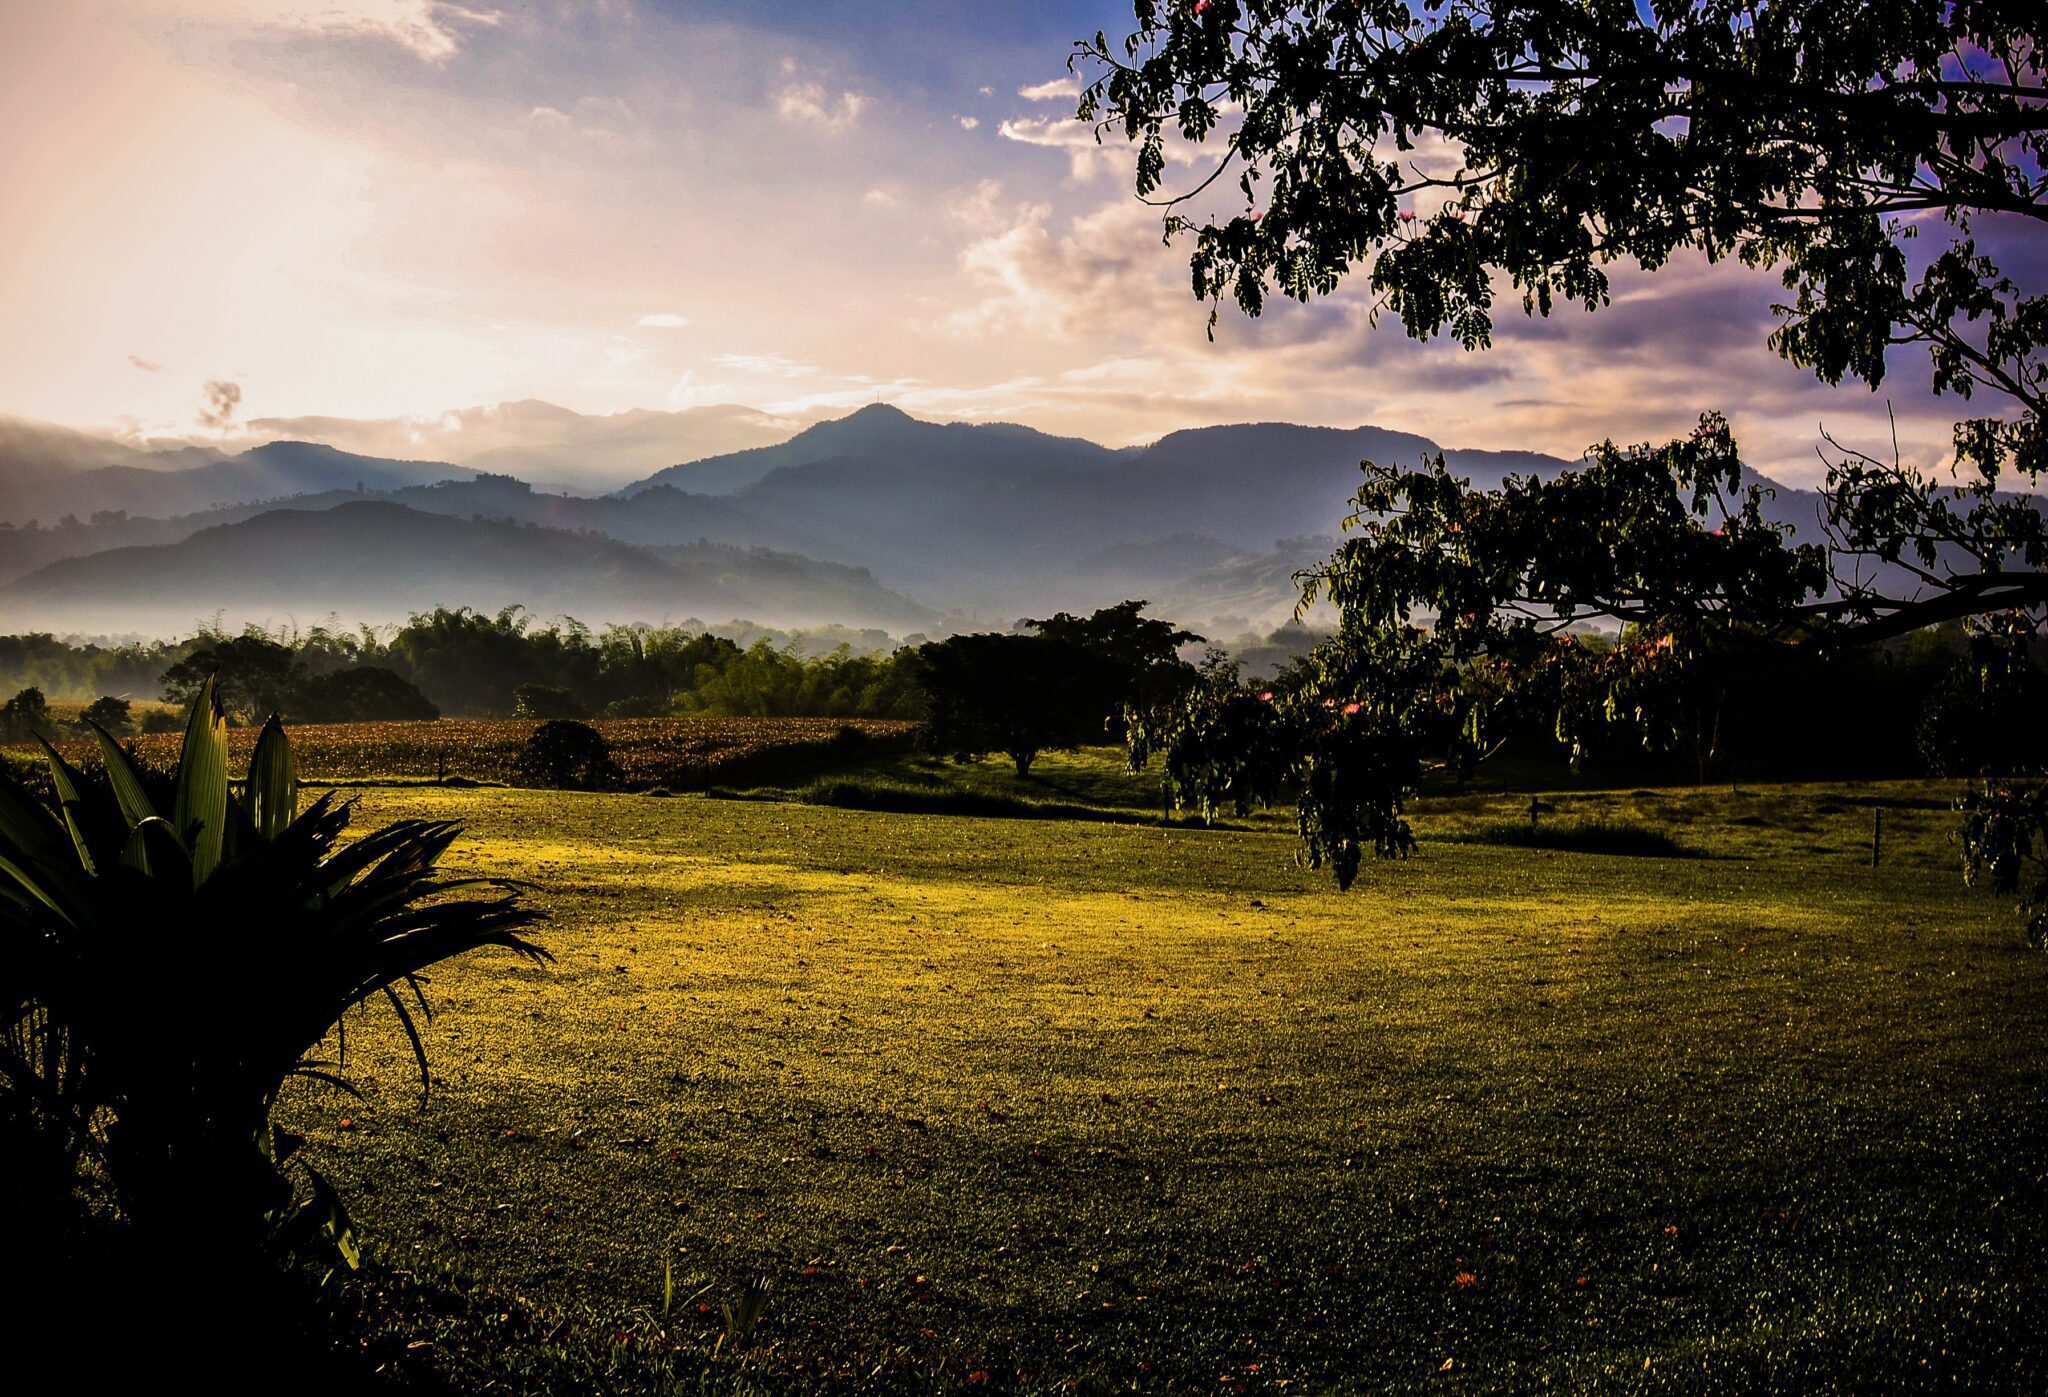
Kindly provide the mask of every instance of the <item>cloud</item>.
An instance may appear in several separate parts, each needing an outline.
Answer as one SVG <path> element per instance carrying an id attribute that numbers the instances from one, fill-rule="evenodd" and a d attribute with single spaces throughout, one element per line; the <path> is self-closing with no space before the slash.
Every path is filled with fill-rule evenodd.
<path id="1" fill-rule="evenodd" d="M 861 196 L 863 204 L 873 207 L 883 208 L 896 206 L 899 202 L 897 196 L 885 188 L 878 186 L 869 189 Z"/>
<path id="2" fill-rule="evenodd" d="M 473 9 L 439 0 L 260 0 L 239 0 L 228 7 L 232 18 L 257 25 L 336 36 L 368 37 L 395 43 L 424 62 L 441 64 L 461 50 L 465 28 L 498 26 L 502 18 L 499 12 Z"/>
<path id="3" fill-rule="evenodd" d="M 687 318 L 676 313 L 663 312 L 640 315 L 635 323 L 640 327 L 666 329 L 680 328 L 690 324 Z"/>
<path id="4" fill-rule="evenodd" d="M 1072 117 L 1010 118 L 1000 122 L 996 131 L 1001 138 L 1017 143 L 1062 151 L 1068 156 L 1071 179 L 1078 184 L 1099 176 L 1128 176 L 1134 158 L 1129 147 L 1098 141 L 1091 126 Z M 1192 163 L 1193 151 L 1186 143 L 1172 142 L 1164 148 L 1169 160 L 1179 164 Z"/>
<path id="5" fill-rule="evenodd" d="M 130 354 L 126 357 L 132 366 L 145 372 L 154 373 L 160 371 L 164 366 L 163 362 L 149 360 L 134 354 Z"/>
<path id="6" fill-rule="evenodd" d="M 243 395 L 240 385 L 231 381 L 216 380 L 205 383 L 204 390 L 207 405 L 202 408 L 196 419 L 200 426 L 225 433 L 229 430 L 238 411 Z"/>
<path id="7" fill-rule="evenodd" d="M 855 126 L 869 104 L 869 98 L 850 90 L 840 92 L 834 100 L 822 84 L 814 81 L 799 81 L 785 86 L 776 95 L 776 109 L 784 120 L 815 127 L 828 132 L 836 132 Z"/>
<path id="8" fill-rule="evenodd" d="M 1035 102 L 1078 99 L 1083 88 L 1077 76 L 1069 76 L 1022 87 L 1018 91 L 1018 96 L 1026 100 Z"/>
<path id="9" fill-rule="evenodd" d="M 551 105 L 536 105 L 527 113 L 527 121 L 537 131 L 549 133 L 570 133 L 588 140 L 621 140 L 637 126 L 634 109 L 621 98 L 586 96 L 579 99 L 567 110 Z"/>
<path id="10" fill-rule="evenodd" d="M 977 117 L 964 115 L 955 117 L 957 121 L 964 130 L 973 131 L 979 127 L 981 120 Z"/>
<path id="11" fill-rule="evenodd" d="M 1100 329 L 1127 317 L 1141 324 L 1161 312 L 1161 280 L 1143 267 L 1146 260 L 1157 264 L 1158 239 L 1144 236 L 1146 225 L 1156 226 L 1156 214 L 1133 201 L 1121 199 L 1070 221 L 1064 234 L 1054 237 L 1051 205 L 1025 202 L 1006 211 L 1001 208 L 1002 187 L 987 180 L 953 206 L 954 219 L 978 235 L 959 252 L 959 265 L 983 297 L 946 315 L 940 325 L 945 333 L 969 338 L 1022 332 L 1063 340 L 1086 326 Z"/>
<path id="12" fill-rule="evenodd" d="M 826 375 L 826 370 L 797 361 L 781 353 L 770 352 L 754 354 L 727 353 L 714 356 L 713 361 L 722 368 L 739 372 L 780 377 L 817 377 Z"/>

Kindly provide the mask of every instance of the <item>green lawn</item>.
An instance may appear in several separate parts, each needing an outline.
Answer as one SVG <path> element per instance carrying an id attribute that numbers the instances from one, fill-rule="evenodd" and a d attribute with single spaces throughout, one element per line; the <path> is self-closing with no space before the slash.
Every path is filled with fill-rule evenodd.
<path id="1" fill-rule="evenodd" d="M 1368 867 L 1349 895 L 1294 863 L 1286 811 L 1217 831 L 1086 820 L 907 815 L 750 800 L 391 789 L 363 791 L 361 819 L 460 816 L 469 828 L 450 865 L 534 880 L 551 910 L 552 970 L 482 955 L 435 977 L 434 1095 L 423 1107 L 387 1015 L 351 1023 L 349 1058 L 367 1101 L 308 1083 L 281 1110 L 354 1204 L 373 1266 L 343 1297 L 381 1363 L 469 1390 L 612 1391 L 841 1387 L 1131 1390 L 1914 1388 L 1960 1384 L 2025 1391 L 2048 1382 L 2041 1257 L 2048 1239 L 2048 960 L 2027 952 L 2009 907 L 1959 887 L 1941 790 L 1880 785 L 1551 795 L 1543 820 L 1651 824 L 1696 857 L 1640 857 L 1482 843 L 1527 814 L 1527 796 L 1475 795 L 1424 802 L 1417 859 Z M 1100 754 L 1041 758 L 1040 799 L 1143 809 L 1154 790 Z M 721 1307 L 754 1274 L 774 1287 L 759 1327 L 720 1346 Z M 1003 793 L 1016 784 L 994 764 L 924 776 Z M 1884 866 L 1868 867 L 1873 801 L 1886 804 Z"/>

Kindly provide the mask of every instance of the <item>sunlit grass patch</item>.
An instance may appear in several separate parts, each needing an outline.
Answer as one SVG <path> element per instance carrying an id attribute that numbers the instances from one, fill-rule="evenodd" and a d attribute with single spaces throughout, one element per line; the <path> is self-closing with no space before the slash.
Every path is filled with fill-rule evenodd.
<path id="1" fill-rule="evenodd" d="M 1285 812 L 1241 830 L 888 812 L 774 801 L 388 789 L 363 792 L 364 819 L 437 814 L 470 822 L 450 864 L 539 882 L 553 907 L 550 972 L 481 956 L 436 977 L 435 1097 L 419 1104 L 400 1037 L 372 1016 L 349 1041 L 368 1101 L 303 1088 L 286 1109 L 355 1198 L 378 1265 L 505 1298 L 385 1327 L 465 1384 L 496 1373 L 516 1390 L 662 1391 L 662 1365 L 726 1386 L 960 1389 L 974 1371 L 1009 1389 L 1215 1388 L 1218 1379 L 1312 1391 L 1430 1385 L 1447 1357 L 1476 1386 L 1765 1385 L 1781 1370 L 1823 1387 L 1929 1370 L 1991 1384 L 2043 1370 L 2041 1340 L 2017 1315 L 2040 1299 L 2048 965 L 2023 951 L 2005 909 L 1958 887 L 1943 811 L 1886 809 L 1886 860 L 1868 866 L 1866 795 L 1918 799 L 1909 789 L 1788 788 L 1735 798 L 1725 791 L 1545 793 L 1542 822 L 1661 821 L 1709 858 L 1654 859 L 1459 841 L 1459 834 L 1526 815 L 1526 795 L 1424 800 L 1415 859 L 1367 866 L 1350 895 L 1293 862 Z M 1141 809 L 1112 752 L 1061 756 L 1044 782 L 942 763 L 935 784 L 1039 797 L 1093 787 Z M 720 1299 L 761 1273 L 775 1280 L 759 1329 L 719 1355 Z M 659 1315 L 664 1274 L 711 1283 L 707 1311 Z M 496 1335 L 517 1299 L 553 1344 Z"/>

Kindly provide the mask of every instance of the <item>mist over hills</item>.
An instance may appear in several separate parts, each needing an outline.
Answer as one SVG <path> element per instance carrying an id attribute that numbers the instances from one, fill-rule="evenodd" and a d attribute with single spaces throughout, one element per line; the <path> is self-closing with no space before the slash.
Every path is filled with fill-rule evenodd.
<path id="1" fill-rule="evenodd" d="M 232 524 L 204 527 L 178 543 L 119 548 L 61 560 L 0 588 L 0 629 L 91 629 L 113 615 L 134 631 L 189 632 L 195 622 L 225 611 L 229 625 L 244 619 L 319 618 L 335 612 L 350 620 L 391 621 L 443 602 L 493 610 L 518 603 L 543 614 L 571 614 L 592 623 L 746 617 L 768 625 L 803 625 L 821 614 L 900 633 L 931 623 L 934 613 L 882 587 L 860 570 L 789 555 L 709 543 L 682 544 L 656 554 L 597 535 L 428 513 L 385 500 L 354 500 L 322 509 L 278 508 Z"/>
<path id="2" fill-rule="evenodd" d="M 605 415 L 582 414 L 541 400 L 523 400 L 455 410 L 430 420 L 402 419 L 365 420 L 329 417 L 259 418 L 247 424 L 251 433 L 280 439 L 318 441 L 364 455 L 425 457 L 478 470 L 512 474 L 551 489 L 598 494 L 676 462 L 740 451 L 786 439 L 798 425 L 751 408 L 731 404 L 670 411 L 636 409 Z"/>
<path id="3" fill-rule="evenodd" d="M 987 625 L 1147 596 L 1157 612 L 1197 627 L 1222 617 L 1269 625 L 1292 612 L 1296 572 L 1327 557 L 1359 481 L 1360 460 L 1414 466 L 1439 450 L 1427 437 L 1373 427 L 1335 429 L 1271 423 L 1195 428 L 1123 451 L 1008 424 L 934 424 L 879 404 L 806 428 L 785 440 L 665 466 L 607 495 L 547 491 L 517 476 L 448 463 L 367 456 L 309 442 L 274 442 L 234 456 L 131 451 L 96 466 L 89 442 L 58 432 L 26 487 L 79 505 L 62 527 L 0 528 L 0 619 L 10 626 L 142 629 L 141 607 L 181 628 L 225 608 L 252 619 L 311 613 L 383 622 L 438 604 L 523 605 L 592 620 L 731 616 L 784 625 L 849 624 L 909 630 Z M 1447 450 L 1452 472 L 1492 487 L 1511 474 L 1550 476 L 1568 463 L 1542 453 Z M 1823 502 L 1816 493 L 1779 487 L 1766 510 L 1816 540 Z M 517 404 L 531 421 L 560 423 L 563 409 Z M 236 566 L 203 566 L 208 549 L 236 558 Z"/>

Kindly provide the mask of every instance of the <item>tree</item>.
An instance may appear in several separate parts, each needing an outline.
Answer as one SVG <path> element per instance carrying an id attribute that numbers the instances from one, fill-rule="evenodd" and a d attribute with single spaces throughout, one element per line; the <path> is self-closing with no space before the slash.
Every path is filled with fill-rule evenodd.
<path id="1" fill-rule="evenodd" d="M 1027 777 L 1035 757 L 1044 750 L 1072 750 L 1088 742 L 1105 740 L 1108 712 L 1104 695 L 1113 693 L 1121 671 L 1112 661 L 1081 645 L 1041 635 L 984 633 L 954 636 L 919 648 L 920 683 L 928 698 L 928 740 L 933 748 L 965 762 L 997 750 L 1010 756 L 1020 779 Z"/>
<path id="2" fill-rule="evenodd" d="M 29 687 L 21 690 L 0 706 L 0 735 L 11 742 L 50 736 L 55 730 L 49 712 L 47 700 L 39 688 Z"/>
<path id="3" fill-rule="evenodd" d="M 1257 314 L 1272 289 L 1306 301 L 1363 266 L 1384 307 L 1418 338 L 1447 330 L 1470 349 L 1490 342 L 1497 272 L 1520 293 L 1525 309 L 1547 314 L 1559 300 L 1604 303 L 1612 261 L 1657 268 L 1682 248 L 1779 270 L 1790 295 L 1774 344 L 1828 381 L 1883 379 L 1888 350 L 1910 343 L 1930 352 L 1937 386 L 1964 395 L 1983 389 L 2011 400 L 2019 414 L 1962 423 L 1958 453 L 1982 472 L 2047 465 L 2048 303 L 1999 272 L 1989 243 L 2048 219 L 2048 51 L 2039 43 L 2040 7 L 2029 0 L 1899 6 L 1886 0 L 1666 0 L 1651 6 L 1589 5 L 1568 0 L 1426 0 L 1420 16 L 1403 0 L 1210 0 L 1193 4 L 1137 0 L 1135 33 L 1119 45 L 1100 34 L 1077 45 L 1074 63 L 1089 78 L 1079 114 L 1137 143 L 1136 190 L 1165 205 L 1168 234 L 1194 232 L 1194 293 Z M 1211 170 L 1193 190 L 1163 190 L 1167 137 L 1222 146 Z M 1192 197 L 1234 174 L 1245 211 L 1200 223 L 1183 212 Z M 1924 232 L 1945 245 L 1908 257 L 1906 243 Z"/>
<path id="4" fill-rule="evenodd" d="M 165 701 L 188 706 L 211 681 L 229 718 L 245 724 L 259 722 L 269 714 L 286 710 L 302 674 L 291 649 L 259 632 L 252 631 L 239 636 L 218 638 L 168 667 L 161 676 Z"/>
<path id="5" fill-rule="evenodd" d="M 576 790 L 600 790 L 616 786 L 622 778 L 602 733 L 583 723 L 570 720 L 551 720 L 536 729 L 515 764 L 516 774 L 522 779 L 546 787 Z"/>
<path id="6" fill-rule="evenodd" d="M 1422 678 L 1481 660 L 1507 670 L 1506 696 L 1556 706 L 1559 736 L 1578 747 L 1619 713 L 1661 741 L 1688 671 L 1801 645 L 1839 648 L 1901 636 L 1931 623 L 2048 605 L 2048 524 L 2035 502 L 1998 492 L 2002 478 L 2036 480 L 2048 457 L 2048 297 L 2001 272 L 1995 248 L 2048 222 L 2048 55 L 2038 41 L 2039 6 L 2012 1 L 1903 7 L 1873 0 L 1675 0 L 1646 8 L 1549 0 L 1431 0 L 1422 18 L 1393 0 L 1199 0 L 1190 6 L 1138 0 L 1136 34 L 1119 46 L 1098 35 L 1075 53 L 1088 78 L 1080 113 L 1137 143 L 1137 191 L 1164 204 L 1168 236 L 1192 233 L 1195 295 L 1258 315 L 1272 289 L 1306 301 L 1364 268 L 1378 301 L 1417 338 L 1447 332 L 1473 350 L 1489 343 L 1497 284 L 1519 289 L 1525 314 L 1606 301 L 1611 262 L 1655 268 L 1683 249 L 1778 270 L 1789 294 L 1772 345 L 1825 381 L 1882 383 L 1892 349 L 1924 349 L 1937 391 L 2002 399 L 1999 413 L 1959 421 L 1950 481 L 1838 447 L 1830 465 L 1826 543 L 1795 542 L 1766 516 L 1718 416 L 1665 447 L 1601 445 L 1561 478 L 1475 492 L 1436 462 L 1410 472 L 1368 462 L 1350 537 L 1304 591 L 1335 603 L 1343 625 L 1311 665 L 1338 682 L 1325 701 L 1384 703 L 1353 658 L 1408 653 Z M 1333 771 L 1304 785 L 1303 834 L 1343 881 L 1361 833 L 1390 853 L 1413 768 L 1382 760 L 1378 782 Z M 1215 166 L 1193 191 L 1162 192 L 1166 138 L 1222 143 Z M 1227 174 L 1235 174 L 1243 212 L 1198 223 L 1182 210 Z M 1587 618 L 1628 625 L 1622 645 L 1595 651 L 1566 633 Z M 2017 821 L 2048 803 L 2002 807 Z"/>
<path id="7" fill-rule="evenodd" d="M 366 665 L 302 678 L 287 701 L 285 716 L 304 723 L 336 723 L 434 720 L 439 717 L 439 710 L 414 686 L 386 667 Z"/>
<path id="8" fill-rule="evenodd" d="M 1113 717 L 1122 706 L 1143 708 L 1168 702 L 1198 681 L 1196 669 L 1178 656 L 1182 646 L 1201 643 L 1204 638 L 1161 619 L 1142 617 L 1145 600 L 1127 600 L 1080 618 L 1064 612 L 1043 620 L 1027 620 L 1023 624 L 1044 638 L 1077 646 L 1105 660 L 1114 691 L 1104 695 L 1107 715 Z"/>
<path id="9" fill-rule="evenodd" d="M 133 731 L 132 705 L 128 700 L 112 696 L 102 696 L 85 707 L 80 718 L 80 726 L 88 731 L 94 726 L 114 736 L 123 736 Z"/>

